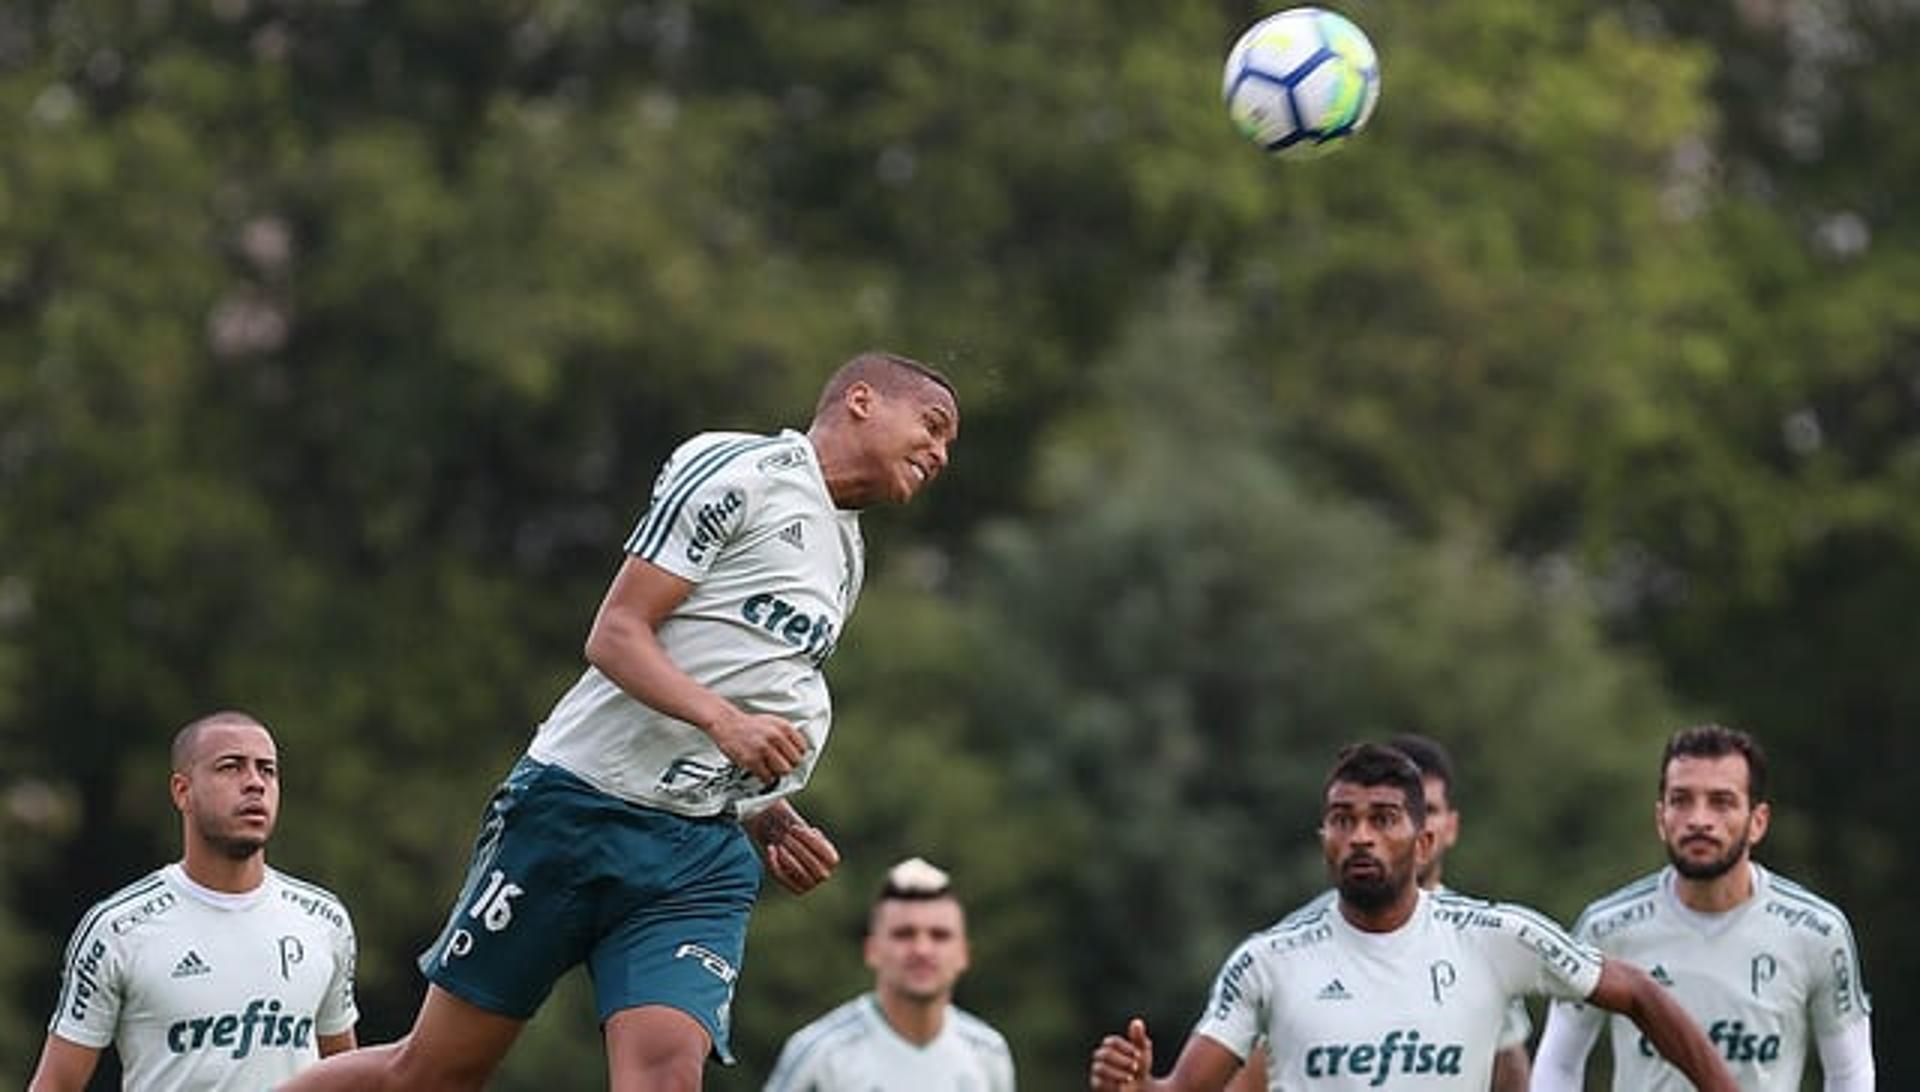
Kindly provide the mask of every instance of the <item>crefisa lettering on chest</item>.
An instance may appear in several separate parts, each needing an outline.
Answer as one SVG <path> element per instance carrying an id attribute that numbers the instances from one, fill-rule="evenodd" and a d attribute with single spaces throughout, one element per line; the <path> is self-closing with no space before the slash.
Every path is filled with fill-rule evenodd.
<path id="1" fill-rule="evenodd" d="M 1318 1044 L 1308 1049 L 1304 1060 L 1306 1076 L 1316 1079 L 1351 1077 L 1369 1077 L 1373 1086 L 1383 1085 L 1393 1074 L 1418 1075 L 1459 1075 L 1465 1048 L 1461 1044 L 1424 1041 L 1416 1029 L 1396 1029 L 1387 1032 L 1375 1043 L 1336 1043 Z"/>

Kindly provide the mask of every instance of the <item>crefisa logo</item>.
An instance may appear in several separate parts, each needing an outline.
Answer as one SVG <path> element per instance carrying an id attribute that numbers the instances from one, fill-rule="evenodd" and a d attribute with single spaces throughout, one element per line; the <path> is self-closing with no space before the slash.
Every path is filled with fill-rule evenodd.
<path id="1" fill-rule="evenodd" d="M 1707 1025 L 1707 1036 L 1710 1042 L 1719 1049 L 1727 1062 L 1768 1064 L 1778 1060 L 1781 1046 L 1781 1035 L 1757 1030 L 1749 1033 L 1744 1022 L 1738 1019 L 1718 1019 Z M 1643 1034 L 1637 1042 L 1643 1057 L 1653 1057 L 1657 1052 Z"/>
<path id="2" fill-rule="evenodd" d="M 246 1057 L 256 1048 L 301 1050 L 313 1042 L 313 1017 L 283 1012 L 281 1000 L 257 998 L 249 1001 L 243 1012 L 211 1014 L 179 1020 L 168 1027 L 167 1036 L 168 1049 L 175 1055 L 204 1050 L 228 1051 L 235 1061 Z"/>

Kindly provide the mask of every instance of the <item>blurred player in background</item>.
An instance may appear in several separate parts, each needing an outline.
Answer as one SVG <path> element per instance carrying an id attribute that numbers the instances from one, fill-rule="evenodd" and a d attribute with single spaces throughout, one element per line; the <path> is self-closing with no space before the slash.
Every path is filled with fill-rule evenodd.
<path id="1" fill-rule="evenodd" d="M 1700 1023 L 1746 1092 L 1798 1092 L 1811 1039 L 1819 1054 L 1826 1092 L 1871 1092 L 1875 1082 L 1868 1000 L 1851 926 L 1841 909 L 1750 860 L 1770 823 L 1767 761 L 1761 746 L 1744 732 L 1715 725 L 1684 728 L 1671 737 L 1663 753 L 1654 819 L 1671 864 L 1588 905 L 1575 926 L 1576 937 L 1646 969 Z M 1578 1092 L 1583 1086 L 1587 1057 L 1608 1016 L 1582 1004 L 1556 1003 L 1551 1009 L 1536 1060 L 1533 1089 L 1543 1092 Z M 1684 1079 L 1647 1050 L 1633 1028 L 1612 1023 L 1613 1088 L 1621 1092 L 1665 1092 L 1687 1088 Z"/>
<path id="2" fill-rule="evenodd" d="M 612 1088 L 621 1091 L 700 1088 L 709 1052 L 729 1063 L 729 1013 L 763 867 L 788 890 L 801 894 L 828 878 L 840 860 L 833 844 L 785 799 L 805 784 L 827 738 L 832 707 L 822 669 L 856 603 L 865 570 L 858 511 L 874 504 L 909 502 L 945 468 L 960 422 L 952 383 L 920 362 L 885 353 L 865 353 L 840 366 L 824 386 L 807 433 L 704 433 L 680 445 L 664 467 L 586 639 L 587 670 L 557 704 L 489 804 L 466 882 L 441 936 L 420 958 L 430 986 L 411 1032 L 397 1043 L 350 1053 L 314 1068 L 287 1089 L 467 1089 L 484 1085 L 561 974 L 584 962 L 593 981 Z"/>
<path id="3" fill-rule="evenodd" d="M 839 1006 L 790 1036 L 782 1052 L 765 1092 L 1015 1092 L 1013 1058 L 1004 1037 L 985 1022 L 951 1003 L 955 984 L 970 964 L 964 912 L 946 873 L 916 856 L 893 867 L 870 912 L 863 956 L 874 973 L 874 989 Z"/>
<path id="4" fill-rule="evenodd" d="M 354 933 L 344 906 L 330 892 L 267 867 L 264 854 L 280 809 L 280 772 L 274 740 L 257 718 L 228 710 L 197 719 L 177 732 L 171 748 L 170 796 L 182 819 L 183 856 L 94 905 L 77 926 L 66 952 L 62 988 L 30 1092 L 76 1092 L 86 1087 L 106 1046 L 113 1043 L 129 1090 L 257 1092 L 275 1085 L 321 1057 L 354 1047 L 357 1012 L 353 995 Z"/>
<path id="5" fill-rule="evenodd" d="M 1417 873 L 1417 884 L 1424 890 L 1444 893 L 1450 890 L 1442 883 L 1445 853 L 1459 840 L 1460 816 L 1453 804 L 1454 775 L 1451 757 L 1441 743 L 1422 734 L 1406 733 L 1393 738 L 1389 744 L 1412 759 L 1421 772 L 1426 804 L 1426 828 L 1434 837 L 1430 855 Z M 1505 1012 L 1493 1069 L 1490 1092 L 1527 1092 L 1530 1068 L 1526 1047 L 1532 1024 L 1523 999 L 1515 998 Z M 1266 1053 L 1263 1045 L 1256 1049 L 1230 1083 L 1228 1092 L 1267 1092 Z M 1330 905 L 1337 895 L 1331 890 L 1308 907 Z"/>
<path id="6" fill-rule="evenodd" d="M 1143 1021 L 1134 1018 L 1123 1035 L 1108 1035 L 1094 1050 L 1089 1075 L 1094 1092 L 1220 1092 L 1262 1038 L 1267 1045 L 1270 1088 L 1303 1092 L 1348 1092 L 1409 1083 L 1425 1089 L 1476 1092 L 1489 1087 L 1503 1016 L 1514 997 L 1532 993 L 1575 998 L 1630 1015 L 1656 1046 L 1708 1092 L 1731 1092 L 1735 1087 L 1727 1068 L 1698 1026 L 1643 972 L 1578 944 L 1542 914 L 1521 906 L 1420 890 L 1415 878 L 1431 853 L 1434 836 L 1426 827 L 1424 789 L 1418 766 L 1395 748 L 1365 743 L 1342 751 L 1324 786 L 1321 845 L 1339 894 L 1331 906 L 1301 911 L 1243 942 L 1227 959 L 1170 1075 L 1152 1078 L 1153 1048 Z"/>

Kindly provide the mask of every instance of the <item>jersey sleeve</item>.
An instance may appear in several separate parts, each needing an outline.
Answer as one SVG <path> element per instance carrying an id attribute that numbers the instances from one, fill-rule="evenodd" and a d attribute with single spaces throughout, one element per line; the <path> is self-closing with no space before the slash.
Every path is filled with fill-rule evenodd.
<path id="1" fill-rule="evenodd" d="M 704 579 L 717 557 L 751 525 L 754 503 L 767 478 L 757 464 L 789 442 L 780 438 L 729 434 L 708 434 L 686 442 L 669 458 L 655 482 L 648 508 L 625 545 L 626 551 L 695 584 Z"/>
<path id="2" fill-rule="evenodd" d="M 1870 1016 L 1871 1004 L 1864 985 L 1857 947 L 1850 923 L 1843 913 L 1834 907 L 1832 928 L 1818 939 L 1807 957 L 1816 974 L 1808 1002 L 1808 1017 L 1815 1039 L 1827 1038 Z"/>
<path id="3" fill-rule="evenodd" d="M 124 953 L 109 924 L 108 907 L 104 903 L 93 908 L 78 925 L 66 950 L 60 995 L 48 1031 L 77 1045 L 102 1049 L 113 1041 L 123 1000 L 126 972 Z"/>
<path id="4" fill-rule="evenodd" d="M 1539 994 L 1556 1000 L 1584 1001 L 1599 984 L 1604 955 L 1594 947 L 1579 941 L 1546 915 L 1523 906 L 1503 903 L 1495 904 L 1504 925 L 1492 956 L 1502 968 L 1510 989 L 1517 995 Z"/>
<path id="5" fill-rule="evenodd" d="M 1016 1092 L 1015 1068 L 1010 1051 L 1002 1050 L 991 1057 L 988 1063 L 991 1084 L 989 1092 Z"/>
<path id="6" fill-rule="evenodd" d="M 357 1022 L 359 1016 L 355 996 L 355 973 L 357 957 L 357 941 L 351 918 L 345 916 L 345 909 L 342 904 L 343 923 L 333 934 L 333 972 L 315 1017 L 315 1032 L 322 1035 L 339 1035 L 351 1030 Z"/>
<path id="7" fill-rule="evenodd" d="M 1204 1035 L 1226 1047 L 1244 1062 L 1267 1026 L 1271 991 L 1268 972 L 1254 954 L 1258 938 L 1249 938 L 1230 954 L 1215 979 L 1205 1008 L 1194 1029 L 1194 1034 Z"/>

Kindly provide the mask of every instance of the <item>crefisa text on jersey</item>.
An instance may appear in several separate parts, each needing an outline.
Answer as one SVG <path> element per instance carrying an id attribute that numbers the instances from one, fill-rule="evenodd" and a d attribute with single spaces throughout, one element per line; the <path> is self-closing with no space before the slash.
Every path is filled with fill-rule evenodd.
<path id="1" fill-rule="evenodd" d="M 182 1019 L 169 1026 L 167 1036 L 168 1049 L 177 1056 L 192 1050 L 230 1050 L 233 1060 L 243 1059 L 257 1046 L 264 1048 L 305 1049 L 312 1040 L 314 1018 L 283 1013 L 280 999 L 251 999 L 242 1013 L 220 1013 Z"/>
<path id="2" fill-rule="evenodd" d="M 1744 1062 L 1766 1064 L 1778 1060 L 1782 1040 L 1778 1033 L 1757 1031 L 1749 1033 L 1743 1021 L 1719 1019 L 1706 1026 L 1709 1041 L 1721 1051 L 1726 1061 L 1733 1063 Z M 1638 1041 L 1639 1051 L 1646 1057 L 1654 1057 L 1655 1049 L 1643 1034 Z"/>
<path id="3" fill-rule="evenodd" d="M 280 892 L 281 898 L 302 908 L 311 916 L 317 916 L 338 927 L 344 928 L 346 924 L 345 915 L 337 906 L 326 900 L 313 895 L 283 887 Z"/>
<path id="4" fill-rule="evenodd" d="M 1395 1071 L 1408 1075 L 1425 1074 L 1459 1075 L 1464 1051 L 1464 1045 L 1422 1042 L 1418 1030 L 1395 1030 L 1386 1033 L 1378 1043 L 1342 1043 L 1318 1044 L 1308 1049 L 1305 1056 L 1306 1075 L 1311 1078 L 1332 1078 L 1346 1075 L 1371 1077 L 1369 1084 L 1375 1087 L 1382 1086 Z"/>

